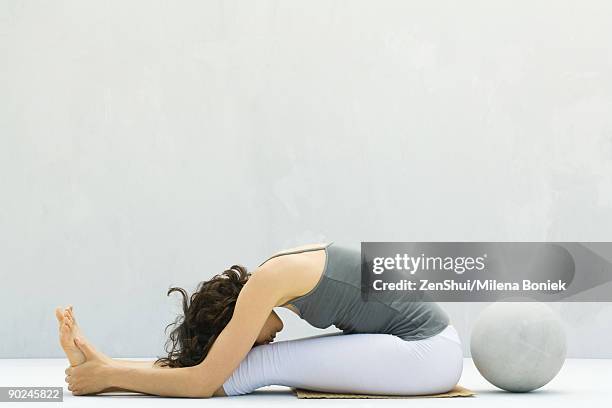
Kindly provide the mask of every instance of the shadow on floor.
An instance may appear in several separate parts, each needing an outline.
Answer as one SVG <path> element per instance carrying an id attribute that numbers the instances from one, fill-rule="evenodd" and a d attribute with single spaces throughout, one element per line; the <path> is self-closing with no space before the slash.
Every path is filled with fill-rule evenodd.
<path id="1" fill-rule="evenodd" d="M 488 389 L 482 390 L 474 389 L 470 389 L 475 392 L 476 396 L 483 396 L 487 395 L 500 397 L 504 395 L 511 396 L 514 398 L 530 398 L 530 399 L 542 397 L 560 396 L 565 395 L 570 393 L 556 390 L 537 390 L 529 392 L 519 393 L 510 392 L 502 390 L 494 390 Z"/>

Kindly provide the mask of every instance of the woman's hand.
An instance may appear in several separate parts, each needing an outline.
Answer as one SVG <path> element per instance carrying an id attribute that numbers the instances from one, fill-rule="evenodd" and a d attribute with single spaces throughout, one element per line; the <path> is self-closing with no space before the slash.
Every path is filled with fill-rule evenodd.
<path id="1" fill-rule="evenodd" d="M 65 370 L 66 376 L 65 380 L 68 384 L 68 390 L 72 391 L 73 395 L 82 395 L 99 393 L 106 389 L 111 387 L 110 378 L 113 371 L 116 367 L 112 360 L 99 353 L 87 343 L 83 342 L 77 337 L 74 342 L 85 355 L 87 359 L 84 363 L 77 366 L 70 367 Z"/>

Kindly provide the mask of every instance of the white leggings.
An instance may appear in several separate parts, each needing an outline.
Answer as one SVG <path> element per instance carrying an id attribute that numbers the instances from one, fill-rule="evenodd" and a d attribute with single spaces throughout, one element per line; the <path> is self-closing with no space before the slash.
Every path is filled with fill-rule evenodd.
<path id="1" fill-rule="evenodd" d="M 406 341 L 396 336 L 387 334 L 333 334 L 279 342 L 254 347 L 223 385 L 226 396 L 247 394 L 260 387 L 271 385 L 277 385 L 329 392 L 398 395 L 421 395 L 447 392 L 457 384 L 462 373 L 463 357 L 461 342 L 454 327 L 449 326 L 440 333 L 424 340 Z"/>

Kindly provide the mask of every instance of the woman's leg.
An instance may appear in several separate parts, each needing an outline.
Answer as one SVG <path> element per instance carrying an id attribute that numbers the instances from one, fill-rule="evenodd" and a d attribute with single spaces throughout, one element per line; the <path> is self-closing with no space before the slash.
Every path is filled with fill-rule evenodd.
<path id="1" fill-rule="evenodd" d="M 450 325 L 442 333 L 424 340 L 405 341 L 393 335 L 379 334 L 362 334 L 336 335 L 285 341 L 254 347 L 240 365 L 223 385 L 226 395 L 239 395 L 248 393 L 260 387 L 274 384 L 306 389 L 331 392 L 398 395 L 420 395 L 447 392 L 455 386 L 461 376 L 463 360 L 461 344 L 454 328 Z"/>

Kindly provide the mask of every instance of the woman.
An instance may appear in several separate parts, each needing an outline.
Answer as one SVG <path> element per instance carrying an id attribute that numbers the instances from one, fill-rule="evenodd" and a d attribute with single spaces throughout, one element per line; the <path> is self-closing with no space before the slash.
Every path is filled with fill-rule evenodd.
<path id="1" fill-rule="evenodd" d="M 114 390 L 126 390 L 163 396 L 192 397 L 228 396 L 246 394 L 260 387 L 273 384 L 331 392 L 408 395 L 436 394 L 448 391 L 456 385 L 462 372 L 462 351 L 459 339 L 446 314 L 433 302 L 416 301 L 403 291 L 364 302 L 361 297 L 361 252 L 337 244 L 331 243 L 304 246 L 275 254 L 259 266 L 253 275 L 237 264 L 211 280 L 201 283 L 189 300 L 184 289 L 172 288 L 168 293 L 177 291 L 183 295 L 184 316 L 175 322 L 176 326 L 170 335 L 168 356 L 153 362 L 136 362 L 113 360 L 94 349 L 90 343 L 82 339 L 70 308 L 56 311 L 60 326 L 60 340 L 72 365 L 66 370 L 68 387 L 76 396 Z M 285 307 L 316 327 L 323 328 L 334 325 L 344 332 L 339 335 L 324 336 L 272 343 L 276 334 L 283 326 L 273 307 Z"/>

